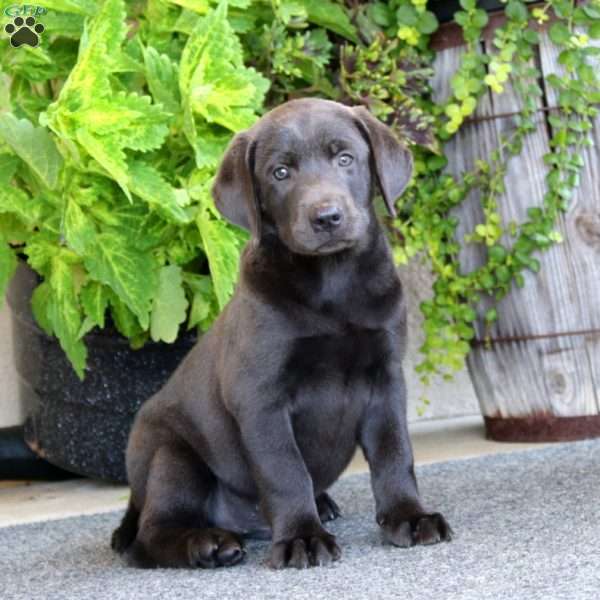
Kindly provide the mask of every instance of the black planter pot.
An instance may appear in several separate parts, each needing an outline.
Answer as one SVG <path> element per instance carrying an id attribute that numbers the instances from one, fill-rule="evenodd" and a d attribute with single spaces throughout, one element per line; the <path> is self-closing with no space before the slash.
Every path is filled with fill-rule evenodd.
<path id="1" fill-rule="evenodd" d="M 34 452 L 54 465 L 81 475 L 118 482 L 126 482 L 124 458 L 127 439 L 135 413 L 146 399 L 159 390 L 197 340 L 195 334 L 182 335 L 175 344 L 149 343 L 139 350 L 132 350 L 125 338 L 107 331 L 90 332 L 85 339 L 88 350 L 88 367 L 84 381 L 79 380 L 57 340 L 46 335 L 35 322 L 30 307 L 31 295 L 38 282 L 37 275 L 22 262 L 13 278 L 7 296 L 12 315 L 15 365 L 18 373 L 19 393 L 29 415 L 25 425 L 25 441 Z"/>
<path id="2" fill-rule="evenodd" d="M 434 0 L 428 7 L 437 17 L 441 24 L 442 23 L 452 21 L 455 13 L 462 9 L 458 0 Z M 479 0 L 477 3 L 478 7 L 489 12 L 504 10 L 507 5 L 499 0 Z M 530 3 L 534 3 L 539 0 L 530 0 Z"/>

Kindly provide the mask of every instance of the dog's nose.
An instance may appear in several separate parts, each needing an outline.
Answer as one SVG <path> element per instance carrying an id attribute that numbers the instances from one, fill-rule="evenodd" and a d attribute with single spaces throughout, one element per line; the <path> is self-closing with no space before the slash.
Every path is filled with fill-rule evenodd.
<path id="1" fill-rule="evenodd" d="M 326 231 L 332 231 L 340 225 L 343 219 L 343 215 L 342 212 L 338 206 L 329 204 L 315 207 L 312 212 L 310 219 L 311 225 L 315 232 Z"/>

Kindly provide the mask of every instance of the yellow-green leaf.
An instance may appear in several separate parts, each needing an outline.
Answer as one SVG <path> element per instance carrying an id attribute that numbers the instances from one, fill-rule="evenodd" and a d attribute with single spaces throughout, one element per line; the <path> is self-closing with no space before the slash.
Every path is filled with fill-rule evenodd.
<path id="1" fill-rule="evenodd" d="M 229 300 L 233 292 L 238 273 L 239 253 L 240 255 L 238 240 L 235 234 L 227 223 L 223 220 L 211 218 L 206 209 L 197 217 L 197 222 L 202 238 L 204 249 L 207 256 L 214 289 L 220 308 L 224 307 Z"/>
<path id="2" fill-rule="evenodd" d="M 58 253 L 52 260 L 49 282 L 52 291 L 48 297 L 47 310 L 48 321 L 61 346 L 67 355 L 78 376 L 83 380 L 87 353 L 85 345 L 78 335 L 81 325 L 81 313 L 76 294 L 72 266 Z"/>
<path id="3" fill-rule="evenodd" d="M 6 290 L 9 282 L 16 268 L 17 262 L 13 251 L 9 246 L 7 241 L 0 236 L 0 308 L 2 307 Z"/>
<path id="4" fill-rule="evenodd" d="M 174 342 L 177 337 L 180 324 L 185 321 L 188 304 L 182 284 L 181 268 L 176 265 L 170 265 L 160 268 L 158 288 L 154 298 L 150 323 L 150 331 L 153 341 L 164 341 L 170 343 Z"/>
<path id="5" fill-rule="evenodd" d="M 160 212 L 163 217 L 176 223 L 184 224 L 191 221 L 183 207 L 189 204 L 189 198 L 186 191 L 173 188 L 162 176 L 159 171 L 146 162 L 140 161 L 134 161 L 129 165 L 130 183 L 131 191 Z"/>
<path id="6" fill-rule="evenodd" d="M 0 115 L 0 136 L 11 148 L 30 168 L 48 188 L 55 189 L 58 181 L 58 175 L 63 161 L 49 132 L 45 127 L 35 127 L 28 119 L 18 119 L 11 113 Z"/>
<path id="7" fill-rule="evenodd" d="M 136 250 L 127 238 L 117 234 L 105 232 L 97 235 L 93 244 L 84 257 L 84 263 L 92 278 L 109 286 L 137 317 L 142 327 L 147 328 L 149 324 L 149 313 L 152 300 L 156 290 L 157 282 L 156 265 L 152 255 Z"/>

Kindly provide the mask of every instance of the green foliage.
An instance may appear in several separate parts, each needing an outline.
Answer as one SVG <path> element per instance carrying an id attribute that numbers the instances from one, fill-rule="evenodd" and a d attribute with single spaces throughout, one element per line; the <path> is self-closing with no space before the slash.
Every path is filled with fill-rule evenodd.
<path id="1" fill-rule="evenodd" d="M 227 3 L 181 3 L 199 12 L 188 35 L 182 37 L 174 22 L 154 22 L 151 16 L 166 5 L 150 1 L 145 13 L 139 5 L 116 0 L 98 2 L 76 0 L 53 4 L 40 48 L 11 51 L 6 45 L 2 50 L 2 80 L 7 104 L 0 118 L 0 246 L 0 292 L 2 296 L 16 265 L 15 252 L 23 254 L 42 279 L 32 301 L 35 316 L 46 331 L 57 336 L 78 374 L 83 377 L 86 357 L 84 335 L 95 327 L 113 326 L 138 347 L 148 339 L 173 342 L 182 323 L 207 328 L 233 291 L 240 248 L 246 235 L 225 223 L 215 211 L 208 208 L 208 190 L 225 144 L 235 132 L 252 124 L 262 107 L 269 80 L 243 63 L 244 49 L 228 20 Z M 183 14 L 186 9 L 174 6 L 173 13 Z"/>
<path id="2" fill-rule="evenodd" d="M 366 104 L 375 115 L 392 127 L 399 137 L 437 152 L 438 144 L 434 135 L 433 118 L 424 107 L 423 99 L 429 92 L 429 80 L 433 72 L 419 52 L 409 45 L 402 47 L 398 40 L 387 38 L 380 33 L 368 47 L 346 46 L 342 48 L 340 86 L 347 96 L 342 99 L 349 103 Z"/>
<path id="3" fill-rule="evenodd" d="M 83 376 L 86 356 L 85 335 L 94 328 L 113 327 L 139 348 L 148 340 L 174 342 L 181 328 L 206 330 L 229 299 L 236 283 L 239 253 L 248 235 L 225 222 L 214 208 L 209 190 L 224 149 L 234 133 L 251 125 L 264 111 L 288 99 L 310 95 L 366 106 L 412 146 L 416 167 L 412 185 L 398 202 L 399 219 L 386 221 L 398 263 L 420 255 L 429 261 L 435 277 L 432 298 L 423 303 L 425 341 L 418 370 L 425 383 L 434 375 L 448 377 L 461 366 L 473 340 L 480 301 L 487 299 L 482 324 L 489 328 L 499 316 L 493 303 L 524 282 L 524 270 L 537 272 L 541 266 L 535 254 L 562 240 L 554 228 L 559 213 L 568 207 L 583 165 L 582 155 L 600 95 L 590 38 L 600 38 L 600 6 L 596 0 L 577 6 L 569 0 L 552 0 L 528 8 L 523 0 L 506 0 L 506 23 L 495 31 L 493 55 L 480 52 L 480 41 L 489 16 L 472 0 L 462 0 L 455 16 L 467 44 L 446 101 L 434 103 L 430 84 L 435 56 L 428 43 L 439 24 L 424 0 L 395 0 L 357 3 L 334 0 L 158 0 L 126 3 L 122 0 L 65 0 L 37 2 L 49 9 L 40 47 L 11 49 L 6 38 L 1 41 L 0 70 L 0 299 L 16 265 L 18 252 L 41 277 L 31 304 L 41 328 L 57 337 L 79 375 Z M 560 110 L 548 117 L 552 132 L 551 150 L 547 156 L 547 194 L 534 202 L 523 223 L 503 223 L 498 208 L 508 161 L 520 153 L 524 139 L 535 127 L 540 75 L 531 58 L 540 37 L 532 21 L 549 22 L 549 37 L 557 46 L 564 72 L 547 78 L 547 84 L 556 92 Z M 521 96 L 523 108 L 514 129 L 488 157 L 481 157 L 473 170 L 456 177 L 445 172 L 444 145 L 474 113 L 483 94 L 501 94 L 508 84 Z M 453 209 L 475 191 L 481 199 L 483 218 L 463 241 L 486 247 L 488 261 L 470 274 L 462 268 Z"/>
<path id="4" fill-rule="evenodd" d="M 529 12 L 524 1 L 508 0 L 506 7 L 506 23 L 494 31 L 494 53 L 489 57 L 480 52 L 479 41 L 488 17 L 470 0 L 461 0 L 462 10 L 454 16 L 463 29 L 467 49 L 451 82 L 452 96 L 443 104 L 430 103 L 428 111 L 438 117 L 436 131 L 440 140 L 449 139 L 474 111 L 486 88 L 499 95 L 509 83 L 520 98 L 522 107 L 513 132 L 501 138 L 499 148 L 477 162 L 474 169 L 457 178 L 439 171 L 446 165 L 438 156 L 418 155 L 415 182 L 402 199 L 404 214 L 391 225 L 396 257 L 402 263 L 421 253 L 430 261 L 435 277 L 432 298 L 423 303 L 425 342 L 421 349 L 423 360 L 417 369 L 426 384 L 436 375 L 447 377 L 462 366 L 475 333 L 478 307 L 484 298 L 492 305 L 509 293 L 513 284 L 521 288 L 525 283 L 524 271 L 538 272 L 541 264 L 534 254 L 562 241 L 559 233 L 554 230 L 559 214 L 567 210 L 583 165 L 581 148 L 590 144 L 589 135 L 597 109 L 599 82 L 592 62 L 599 52 L 588 44 L 596 22 L 597 1 L 578 9 L 572 2 L 548 1 Z M 535 117 L 542 92 L 539 86 L 541 75 L 533 59 L 539 36 L 532 23 L 532 18 L 543 24 L 553 10 L 557 19 L 549 28 L 549 37 L 559 50 L 559 63 L 564 66 L 564 73 L 548 76 L 546 82 L 557 91 L 559 109 L 548 118 L 551 129 L 550 152 L 545 156 L 547 192 L 542 199 L 533 199 L 524 223 L 503 222 L 497 205 L 505 189 L 504 182 L 508 161 L 520 154 L 525 137 L 537 128 Z M 487 262 L 470 273 L 462 266 L 456 232 L 458 219 L 449 211 L 474 192 L 479 193 L 484 217 L 464 239 L 467 244 L 483 244 L 487 249 Z M 498 319 L 498 310 L 493 306 L 486 310 L 480 323 L 486 329 Z"/>

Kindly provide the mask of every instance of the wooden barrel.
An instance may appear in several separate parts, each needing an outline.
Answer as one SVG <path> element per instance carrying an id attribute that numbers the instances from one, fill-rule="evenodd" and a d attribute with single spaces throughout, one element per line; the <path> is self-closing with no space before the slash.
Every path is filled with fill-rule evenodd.
<path id="1" fill-rule="evenodd" d="M 483 315 L 489 306 L 482 306 L 476 328 L 477 335 L 467 363 L 486 424 L 488 437 L 499 440 L 524 441 L 574 440 L 600 435 L 600 119 L 596 119 L 592 135 L 595 146 L 583 150 L 585 165 L 579 186 L 566 212 L 555 226 L 565 241 L 537 255 L 541 265 L 540 273 L 525 272 L 525 286 L 520 289 L 513 285 L 510 293 L 498 304 L 498 322 L 487 330 L 492 344 L 485 344 Z M 521 155 L 510 160 L 506 180 L 506 192 L 498 203 L 504 223 L 525 221 L 528 207 L 541 205 L 546 188 L 545 179 L 547 168 L 542 158 L 550 149 L 548 116 L 557 104 L 556 92 L 547 84 L 536 115 L 537 129 L 526 137 Z M 476 113 L 446 146 L 450 172 L 457 175 L 473 168 L 476 159 L 486 159 L 498 145 L 500 136 L 515 127 L 514 113 L 521 108 L 518 95 L 507 85 L 503 94 L 487 94 L 481 101 Z M 465 49 L 451 24 L 442 28 L 436 40 L 438 51 L 435 67 L 434 91 L 438 100 L 449 96 L 451 78 Z M 464 244 L 464 235 L 484 220 L 478 194 L 474 193 L 455 211 L 461 222 L 456 232 L 462 247 L 460 259 L 467 273 L 485 262 L 486 249 L 478 244 Z M 537 63 L 545 78 L 552 73 L 559 73 L 558 52 L 545 31 L 541 31 Z M 492 32 L 499 19 L 492 19 L 486 31 L 481 51 L 493 53 Z"/>

